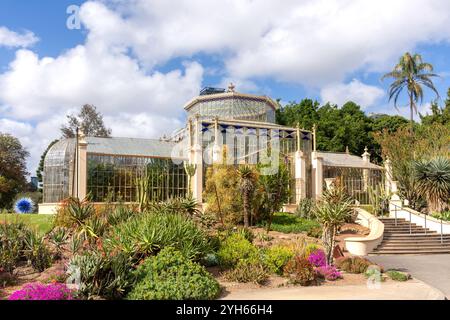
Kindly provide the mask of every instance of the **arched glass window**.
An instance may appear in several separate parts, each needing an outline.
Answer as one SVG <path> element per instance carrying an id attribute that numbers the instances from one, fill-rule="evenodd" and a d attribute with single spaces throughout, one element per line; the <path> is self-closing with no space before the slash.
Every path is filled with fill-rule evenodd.
<path id="1" fill-rule="evenodd" d="M 57 203 L 62 201 L 70 196 L 72 192 L 75 152 L 76 144 L 75 139 L 66 139 L 60 141 L 51 147 L 46 156 L 44 163 L 43 186 L 44 193 L 43 198 L 44 203 Z"/>

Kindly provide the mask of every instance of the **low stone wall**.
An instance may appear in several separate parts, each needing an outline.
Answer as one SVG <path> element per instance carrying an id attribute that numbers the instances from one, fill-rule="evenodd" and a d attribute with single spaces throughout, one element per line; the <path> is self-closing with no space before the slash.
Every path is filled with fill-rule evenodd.
<path id="1" fill-rule="evenodd" d="M 358 214 L 357 219 L 357 223 L 370 229 L 370 234 L 365 237 L 350 237 L 345 239 L 345 247 L 347 251 L 354 255 L 363 256 L 367 255 L 375 249 L 382 242 L 384 233 L 384 224 L 371 214 L 363 209 L 359 208 L 356 208 Z"/>
<path id="2" fill-rule="evenodd" d="M 394 219 L 395 217 L 405 219 L 406 221 L 410 221 L 415 224 L 431 230 L 436 231 L 439 235 L 441 232 L 441 221 L 433 217 L 416 211 L 412 209 L 407 207 L 401 206 L 397 203 L 391 203 L 390 208 L 390 212 L 389 216 Z M 450 234 L 450 222 L 446 221 L 442 221 L 442 234 Z"/>

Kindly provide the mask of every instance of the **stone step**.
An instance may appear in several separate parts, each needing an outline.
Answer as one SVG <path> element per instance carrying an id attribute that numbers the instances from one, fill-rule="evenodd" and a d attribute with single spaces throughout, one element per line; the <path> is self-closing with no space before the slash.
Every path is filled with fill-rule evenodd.
<path id="1" fill-rule="evenodd" d="M 440 239 L 415 239 L 397 240 L 387 239 L 383 239 L 381 245 L 386 244 L 418 244 L 416 245 L 425 244 L 450 244 L 450 239 L 443 239 L 442 243 L 441 243 Z"/>
<path id="2" fill-rule="evenodd" d="M 379 248 L 384 249 L 390 248 L 394 249 L 399 248 L 415 248 L 419 249 L 424 248 L 446 248 L 446 247 L 450 248 L 450 243 L 445 244 L 447 243 L 442 244 L 438 243 L 428 243 L 430 244 L 422 243 L 419 244 L 415 243 L 400 243 L 402 244 L 396 243 L 395 244 L 389 243 L 382 243 L 379 247 Z"/>
<path id="3" fill-rule="evenodd" d="M 411 228 L 411 230 L 408 226 L 408 228 L 404 228 L 388 229 L 384 229 L 385 231 L 385 233 L 408 233 L 411 231 L 415 232 L 420 231 L 424 233 L 426 232 L 424 231 L 431 232 L 436 232 L 436 231 L 428 229 L 422 228 Z"/>
<path id="4" fill-rule="evenodd" d="M 420 239 L 427 238 L 432 239 L 437 238 L 441 239 L 441 234 L 435 233 L 426 233 L 428 234 L 422 233 L 416 233 L 410 234 L 409 232 L 407 233 L 386 233 L 384 234 L 384 238 L 408 238 L 406 239 L 415 238 Z M 450 235 L 442 235 L 442 239 L 446 239 L 450 238 Z"/>
<path id="5" fill-rule="evenodd" d="M 421 254 L 419 255 L 428 254 L 450 254 L 450 247 L 449 249 L 431 250 L 422 251 L 412 250 L 395 251 L 389 250 L 384 250 L 374 251 L 368 255 L 403 255 L 410 254 L 408 255 Z"/>

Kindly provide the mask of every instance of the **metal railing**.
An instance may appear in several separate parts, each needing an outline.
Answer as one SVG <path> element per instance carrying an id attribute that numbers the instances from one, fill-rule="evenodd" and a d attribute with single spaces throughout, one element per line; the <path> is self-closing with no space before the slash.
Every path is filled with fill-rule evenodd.
<path id="1" fill-rule="evenodd" d="M 395 226 L 397 226 L 398 214 L 399 210 L 403 211 L 407 211 L 409 214 L 409 232 L 411 236 L 412 234 L 412 213 L 410 208 L 399 206 L 393 203 L 389 204 L 394 207 L 394 214 Z M 441 217 L 440 220 L 440 241 L 442 245 L 444 242 L 443 225 L 443 221 Z M 427 235 L 427 214 L 424 214 L 417 212 L 416 216 L 419 217 L 423 214 L 424 222 L 425 235 Z"/>

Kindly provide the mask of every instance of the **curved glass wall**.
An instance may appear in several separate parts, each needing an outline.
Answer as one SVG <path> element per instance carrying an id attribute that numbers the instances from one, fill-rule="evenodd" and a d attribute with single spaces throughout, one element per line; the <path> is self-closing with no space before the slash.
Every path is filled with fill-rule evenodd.
<path id="1" fill-rule="evenodd" d="M 179 164 L 174 163 L 171 159 L 138 157 L 128 156 L 115 156 L 92 154 L 88 154 L 88 164 L 87 191 L 92 202 L 104 202 L 108 201 L 115 202 L 136 202 L 136 184 L 138 177 L 141 177 L 144 170 L 147 170 L 150 187 L 149 194 L 150 201 L 162 201 L 178 197 L 185 197 L 187 193 L 187 176 L 185 172 L 183 163 Z"/>
<path id="2" fill-rule="evenodd" d="M 70 196 L 72 192 L 73 182 L 74 163 L 76 143 L 74 139 L 66 139 L 58 142 L 49 150 L 45 158 L 44 163 L 43 186 L 43 199 L 44 203 L 57 203 L 62 201 Z"/>
<path id="3" fill-rule="evenodd" d="M 275 109 L 265 101 L 259 99 L 255 99 L 242 97 L 235 97 L 233 98 L 223 98 L 200 101 L 193 106 L 188 111 L 189 118 L 194 118 L 198 113 L 202 119 L 210 119 L 216 117 L 225 120 L 240 120 L 275 123 Z"/>

